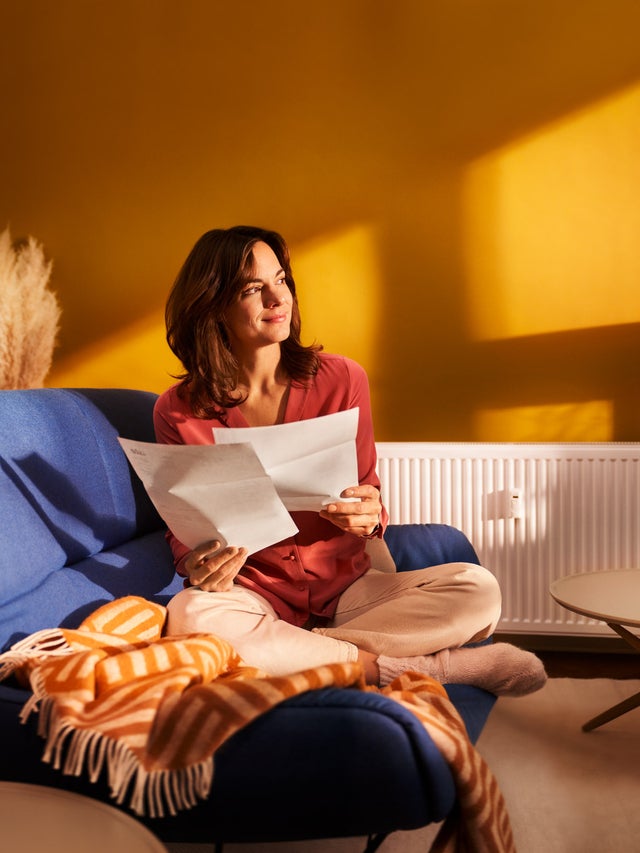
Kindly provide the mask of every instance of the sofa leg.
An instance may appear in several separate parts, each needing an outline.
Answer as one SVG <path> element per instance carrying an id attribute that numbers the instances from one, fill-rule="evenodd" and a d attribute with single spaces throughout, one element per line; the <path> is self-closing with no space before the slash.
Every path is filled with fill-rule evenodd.
<path id="1" fill-rule="evenodd" d="M 223 853 L 224 843 L 225 842 L 219 841 L 215 841 L 214 844 L 214 853 Z"/>
<path id="2" fill-rule="evenodd" d="M 367 845 L 362 853 L 374 853 L 380 846 L 387 837 L 389 833 L 380 833 L 375 835 L 370 835 L 368 838 Z"/>

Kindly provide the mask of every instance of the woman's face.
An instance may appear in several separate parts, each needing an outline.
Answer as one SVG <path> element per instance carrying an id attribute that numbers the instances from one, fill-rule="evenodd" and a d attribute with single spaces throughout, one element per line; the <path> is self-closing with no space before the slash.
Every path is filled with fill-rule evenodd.
<path id="1" fill-rule="evenodd" d="M 266 243 L 258 242 L 252 247 L 253 269 L 250 281 L 246 282 L 225 315 L 225 323 L 232 351 L 238 356 L 272 344 L 277 344 L 289 338 L 293 298 L 286 281 L 285 274 L 275 253 Z"/>

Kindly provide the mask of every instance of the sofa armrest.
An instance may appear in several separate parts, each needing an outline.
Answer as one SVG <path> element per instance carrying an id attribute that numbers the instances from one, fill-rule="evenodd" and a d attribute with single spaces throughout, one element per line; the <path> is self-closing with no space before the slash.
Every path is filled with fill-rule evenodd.
<path id="1" fill-rule="evenodd" d="M 346 688 L 328 688 L 306 692 L 283 702 L 239 731 L 217 751 L 211 795 L 188 810 L 161 818 L 137 817 L 165 842 L 210 844 L 215 840 L 240 843 L 360 836 L 416 828 L 444 818 L 454 806 L 456 794 L 453 776 L 441 753 L 414 713 L 385 695 Z M 0 779 L 52 786 L 112 803 L 106 770 L 91 782 L 86 774 L 68 776 L 42 760 L 44 742 L 37 732 L 37 715 L 31 715 L 24 725 L 19 722 L 19 712 L 30 693 L 0 685 L 0 739 L 3 761 Z M 480 731 L 496 698 L 474 687 L 459 687 L 456 699 L 466 716 L 471 715 L 473 733 Z M 128 797 L 121 808 L 129 814 Z"/>
<path id="2" fill-rule="evenodd" d="M 478 556 L 465 534 L 456 528 L 445 524 L 403 524 L 401 525 L 389 525 L 384 536 L 398 571 L 408 571 L 453 562 L 480 563 Z"/>

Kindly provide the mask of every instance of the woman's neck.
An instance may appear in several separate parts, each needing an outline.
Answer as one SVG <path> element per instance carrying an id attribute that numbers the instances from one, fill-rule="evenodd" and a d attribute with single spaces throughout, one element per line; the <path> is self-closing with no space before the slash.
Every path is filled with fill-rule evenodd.
<path id="1" fill-rule="evenodd" d="M 279 346 L 277 351 L 255 353 L 250 362 L 242 362 L 241 375 L 238 390 L 245 399 L 238 407 L 251 427 L 277 424 L 283 422 L 289 390 L 289 379 L 281 364 Z"/>

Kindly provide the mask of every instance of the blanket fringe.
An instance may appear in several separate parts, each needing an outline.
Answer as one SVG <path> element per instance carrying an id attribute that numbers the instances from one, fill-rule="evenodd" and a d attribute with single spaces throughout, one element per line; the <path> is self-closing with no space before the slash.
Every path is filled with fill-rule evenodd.
<path id="1" fill-rule="evenodd" d="M 14 673 L 19 668 L 43 655 L 52 656 L 73 654 L 74 650 L 61 630 L 57 629 L 45 629 L 37 632 L 16 643 L 6 652 L 0 654 L 0 681 L 4 680 Z"/>
<path id="2" fill-rule="evenodd" d="M 166 809 L 172 817 L 179 811 L 194 807 L 200 801 L 205 800 L 210 791 L 213 777 L 213 758 L 211 757 L 196 765 L 178 770 L 156 770 L 149 772 L 138 766 L 136 770 L 133 793 L 130 803 L 132 810 L 140 816 L 145 815 L 153 818 L 164 816 Z"/>
<path id="3" fill-rule="evenodd" d="M 30 682 L 32 693 L 22 708 L 19 717 L 20 721 L 24 724 L 32 713 L 39 713 L 38 734 L 43 737 L 47 737 L 47 733 L 49 730 L 49 722 L 51 713 L 54 703 L 52 698 L 48 697 L 44 679 L 41 672 L 36 670 L 31 673 Z M 69 654 L 66 651 L 57 654 Z"/>
<path id="4" fill-rule="evenodd" d="M 39 711 L 38 734 L 46 740 L 42 760 L 64 774 L 77 777 L 86 772 L 93 784 L 105 770 L 110 794 L 118 805 L 123 805 L 130 794 L 128 805 L 136 815 L 161 818 L 168 814 L 174 817 L 179 811 L 189 809 L 208 797 L 212 786 L 214 761 L 212 756 L 196 764 L 179 769 L 146 770 L 128 746 L 99 732 L 78 728 L 57 718 L 55 702 L 51 699 L 33 696 L 29 702 L 29 713 L 35 710 Z"/>

